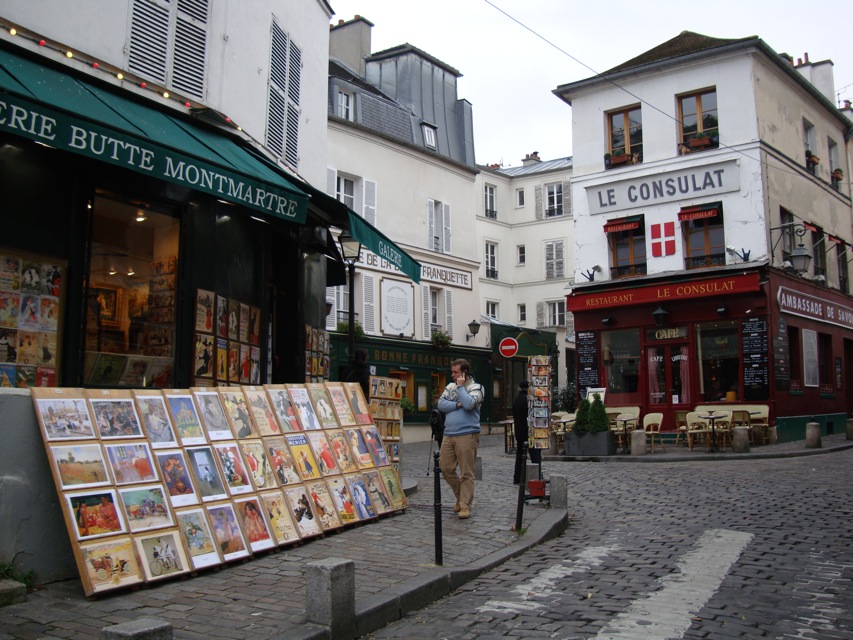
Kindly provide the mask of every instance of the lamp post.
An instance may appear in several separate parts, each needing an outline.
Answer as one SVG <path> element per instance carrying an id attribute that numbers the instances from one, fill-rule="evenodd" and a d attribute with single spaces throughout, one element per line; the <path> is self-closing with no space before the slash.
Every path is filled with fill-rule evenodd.
<path id="1" fill-rule="evenodd" d="M 354 360 L 355 342 L 355 311 L 354 286 L 355 266 L 359 259 L 362 245 L 359 241 L 355 239 L 345 230 L 339 237 L 339 241 L 342 252 L 342 256 L 348 268 L 349 303 L 348 318 L 348 357 L 351 364 Z"/>

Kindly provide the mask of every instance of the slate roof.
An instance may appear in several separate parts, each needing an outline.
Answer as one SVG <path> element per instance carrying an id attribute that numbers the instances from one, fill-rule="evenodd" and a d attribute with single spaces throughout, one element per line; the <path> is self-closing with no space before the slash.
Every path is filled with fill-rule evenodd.
<path id="1" fill-rule="evenodd" d="M 526 166 L 492 168 L 488 166 L 478 165 L 481 170 L 492 171 L 511 177 L 568 169 L 572 167 L 572 156 L 531 163 Z"/>
<path id="2" fill-rule="evenodd" d="M 744 38 L 730 39 L 716 38 L 685 30 L 673 38 L 641 54 L 606 71 L 603 75 L 619 72 L 649 64 L 705 51 L 733 44 L 759 40 L 758 36 L 749 36 Z"/>

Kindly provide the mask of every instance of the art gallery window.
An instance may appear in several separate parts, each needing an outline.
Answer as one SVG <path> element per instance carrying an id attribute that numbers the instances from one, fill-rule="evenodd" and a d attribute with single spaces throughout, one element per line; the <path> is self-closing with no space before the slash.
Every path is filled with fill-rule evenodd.
<path id="1" fill-rule="evenodd" d="M 176 332 L 175 312 L 177 267 L 180 233 L 179 221 L 169 210 L 146 203 L 125 201 L 106 193 L 99 193 L 92 202 L 87 303 L 84 326 L 85 342 L 83 385 L 98 387 L 149 387 L 166 388 L 173 384 L 174 345 Z M 212 307 L 210 321 L 213 326 Z"/>

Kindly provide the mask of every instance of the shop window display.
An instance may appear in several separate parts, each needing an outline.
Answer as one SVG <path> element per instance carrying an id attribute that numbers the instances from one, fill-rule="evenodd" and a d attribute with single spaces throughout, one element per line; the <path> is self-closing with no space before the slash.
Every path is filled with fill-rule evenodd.
<path id="1" fill-rule="evenodd" d="M 738 327 L 735 321 L 709 323 L 698 326 L 697 333 L 697 346 L 699 363 L 699 391 L 704 401 L 724 401 L 728 399 L 734 400 L 742 397 L 739 384 L 740 376 L 740 360 Z"/>
<path id="2" fill-rule="evenodd" d="M 640 338 L 639 329 L 602 332 L 601 339 L 606 384 L 609 394 L 636 394 L 639 390 Z"/>

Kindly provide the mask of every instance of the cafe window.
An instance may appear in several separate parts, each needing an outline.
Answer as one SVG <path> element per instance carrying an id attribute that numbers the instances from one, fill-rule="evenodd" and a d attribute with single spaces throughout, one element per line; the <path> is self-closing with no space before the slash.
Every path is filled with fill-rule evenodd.
<path id="1" fill-rule="evenodd" d="M 725 265 L 726 250 L 722 207 L 720 203 L 685 208 L 680 211 L 678 216 L 681 223 L 684 240 L 686 269 L 692 269 Z"/>
<path id="2" fill-rule="evenodd" d="M 699 363 L 699 392 L 702 399 L 707 402 L 724 401 L 729 398 L 741 400 L 743 396 L 740 390 L 740 355 L 738 327 L 736 321 L 725 321 L 702 324 L 697 327 L 697 352 Z"/>
<path id="3" fill-rule="evenodd" d="M 630 330 L 608 331 L 601 333 L 601 344 L 608 402 L 617 394 L 633 394 L 639 392 L 640 336 L 638 328 Z M 618 405 L 618 400 L 613 399 L 613 403 Z"/>
<path id="4" fill-rule="evenodd" d="M 180 222 L 167 211 L 143 204 L 125 202 L 100 194 L 93 202 L 88 279 L 88 300 L 85 323 L 84 385 L 96 387 L 166 388 L 173 385 L 177 263 Z"/>

